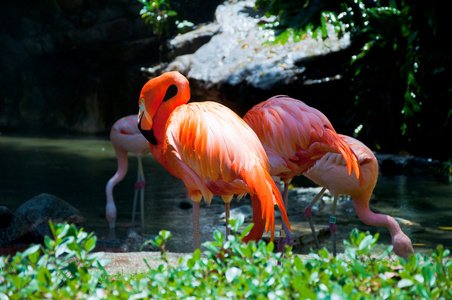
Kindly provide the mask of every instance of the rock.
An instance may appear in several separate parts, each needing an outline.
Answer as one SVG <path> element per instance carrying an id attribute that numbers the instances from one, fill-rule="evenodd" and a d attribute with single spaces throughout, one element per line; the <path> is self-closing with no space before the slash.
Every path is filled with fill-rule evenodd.
<path id="1" fill-rule="evenodd" d="M 440 175 L 445 165 L 445 162 L 429 158 L 415 157 L 416 156 L 406 155 L 384 154 L 376 153 L 376 157 L 379 163 L 380 171 L 383 175 L 389 176 L 396 175 L 427 175 L 425 174 L 433 175 L 435 174 Z"/>
<path id="2" fill-rule="evenodd" d="M 253 214 L 252 207 L 249 205 L 243 205 L 241 206 L 230 210 L 230 218 L 232 219 L 236 219 L 243 215 L 245 222 L 252 222 Z M 219 217 L 219 221 L 225 222 L 225 218 L 226 216 L 224 211 Z"/>
<path id="3" fill-rule="evenodd" d="M 90 1 L 78 0 L 51 0 L 30 2 L 23 0 L 4 2 L 0 14 L 0 110 L 0 126 L 4 133 L 8 132 L 46 135 L 50 132 L 107 133 L 115 121 L 125 115 L 136 113 L 136 96 L 147 81 L 140 71 L 140 66 L 144 64 L 155 64 L 159 62 L 159 47 L 165 40 L 160 41 L 140 14 L 143 4 L 136 0 L 94 0 Z M 212 21 L 215 9 L 222 0 L 205 1 L 199 0 L 187 1 L 178 0 L 171 1 L 172 9 L 178 12 L 176 20 L 187 20 L 197 25 Z M 208 25 L 198 31 L 192 42 L 178 44 L 187 51 L 195 51 L 200 45 L 208 40 L 215 25 Z"/>
<path id="4" fill-rule="evenodd" d="M 148 239 L 144 238 L 142 235 L 138 234 L 136 230 L 134 229 L 130 229 L 127 233 L 125 241 L 124 241 L 120 247 L 121 251 L 126 252 L 152 251 L 156 251 L 159 250 L 153 247 L 151 243 L 144 244 Z M 151 237 L 152 240 L 155 237 Z"/>
<path id="5" fill-rule="evenodd" d="M 0 206 L 0 228 L 4 228 L 9 227 L 13 217 L 13 213 L 6 207 L 4 206 Z"/>
<path id="6" fill-rule="evenodd" d="M 50 194 L 41 194 L 29 200 L 20 206 L 15 213 L 12 219 L 10 226 L 6 231 L 8 232 L 7 238 L 7 242 L 13 243 L 17 242 L 22 243 L 31 243 L 42 242 L 46 235 L 51 235 L 51 232 L 48 223 L 50 219 L 55 223 L 64 222 L 76 224 L 78 226 L 83 226 L 85 222 L 85 218 L 80 214 L 79 210 L 60 198 Z"/>
<path id="7" fill-rule="evenodd" d="M 193 53 L 197 51 L 200 47 L 209 42 L 212 37 L 213 36 L 218 33 L 220 29 L 220 25 L 213 23 L 209 23 L 209 24 L 201 26 L 196 29 L 185 34 L 179 35 L 172 39 L 168 43 L 168 59 L 171 60 L 178 56 L 183 55 L 189 53 Z"/>
<path id="8" fill-rule="evenodd" d="M 206 99 L 221 102 L 242 116 L 251 106 L 276 94 L 289 94 L 293 97 L 303 98 L 303 86 L 310 90 L 312 85 L 329 84 L 342 78 L 331 70 L 331 60 L 327 60 L 330 75 L 322 75 L 321 79 L 318 78 L 318 64 L 324 57 L 348 48 L 350 44 L 350 39 L 348 33 L 339 38 L 331 27 L 326 40 L 316 39 L 309 36 L 298 42 L 288 42 L 282 45 L 265 44 L 264 36 L 272 36 L 274 31 L 261 29 L 257 24 L 271 21 L 263 13 L 254 9 L 255 1 L 251 0 L 246 1 L 226 2 L 218 7 L 215 14 L 215 22 L 197 30 L 177 37 L 169 42 L 174 49 L 173 54 L 185 55 L 184 59 L 177 58 L 161 71 L 179 70 L 189 79 L 191 88 L 192 98 L 202 100 Z M 208 39 L 208 42 L 192 53 L 191 45 L 196 45 Z M 312 59 L 317 56 L 322 59 Z M 204 39 L 203 33 L 207 35 Z"/>
<path id="9" fill-rule="evenodd" d="M 0 79 L 0 90 L 5 91 L 0 97 L 0 125 L 4 131 L 43 133 L 47 135 L 49 131 L 102 132 L 107 131 L 116 120 L 136 110 L 136 93 L 146 81 L 138 67 L 144 60 L 158 61 L 158 38 L 152 35 L 152 30 L 139 15 L 142 4 L 135 0 L 95 1 L 71 0 L 52 0 L 30 3 L 20 0 L 7 4 L 0 14 Z M 27 9 L 23 10 L 25 4 Z"/>

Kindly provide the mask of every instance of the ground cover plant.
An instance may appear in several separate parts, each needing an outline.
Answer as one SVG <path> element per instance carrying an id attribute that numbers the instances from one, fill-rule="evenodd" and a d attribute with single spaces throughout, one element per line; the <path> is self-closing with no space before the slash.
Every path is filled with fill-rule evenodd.
<path id="1" fill-rule="evenodd" d="M 390 246 L 384 255 L 377 257 L 370 254 L 379 236 L 352 230 L 345 254 L 334 258 L 324 249 L 316 253 L 311 253 L 306 257 L 295 256 L 288 248 L 285 254 L 274 252 L 274 244 L 261 241 L 257 243 L 241 244 L 240 239 L 250 228 L 241 233 L 229 236 L 225 243 L 223 233 L 215 232 L 214 241 L 203 244 L 207 249 L 202 255 L 199 249 L 187 258 L 180 258 L 176 265 L 168 265 L 165 247 L 171 236 L 168 231 L 161 231 L 160 235 L 150 242 L 162 250 L 161 263 L 157 268 L 141 274 L 108 274 L 103 267 L 109 262 L 102 258 L 103 253 L 91 253 L 96 243 L 96 236 L 77 229 L 74 225 L 49 223 L 55 238 L 46 237 L 44 245 L 33 245 L 23 252 L 11 257 L 0 257 L 0 299 L 177 299 L 181 298 L 196 299 L 349 299 L 452 299 L 451 284 L 452 260 L 448 257 L 449 251 L 440 246 L 428 256 L 412 255 L 408 260 L 389 258 Z M 244 220 L 232 220 L 231 227 L 236 233 Z"/>

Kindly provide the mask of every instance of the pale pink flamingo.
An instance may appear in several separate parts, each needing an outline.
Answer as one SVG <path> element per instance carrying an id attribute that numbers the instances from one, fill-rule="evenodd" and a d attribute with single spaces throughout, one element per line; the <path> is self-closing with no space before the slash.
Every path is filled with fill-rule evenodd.
<path id="1" fill-rule="evenodd" d="M 369 207 L 369 201 L 378 179 L 378 163 L 376 158 L 372 151 L 365 145 L 361 142 L 351 137 L 343 135 L 339 135 L 341 139 L 349 145 L 357 156 L 361 167 L 361 172 L 364 184 L 360 185 L 357 179 L 348 175 L 346 165 L 342 155 L 335 153 L 327 153 L 311 168 L 306 172 L 302 174 L 324 188 L 321 191 L 307 207 L 304 211 L 311 223 L 311 208 L 322 195 L 327 188 L 334 197 L 332 220 L 335 225 L 335 213 L 337 201 L 339 195 L 347 195 L 351 196 L 358 217 L 365 223 L 372 226 L 383 226 L 388 228 L 391 236 L 394 252 L 398 255 L 406 259 L 414 252 L 411 241 L 408 236 L 404 234 L 396 220 L 391 216 L 383 214 L 377 214 L 371 211 Z M 332 230 L 336 230 L 335 226 Z M 333 240 L 333 248 L 335 244 Z"/>
<path id="2" fill-rule="evenodd" d="M 300 101 L 286 96 L 275 96 L 256 105 L 245 114 L 244 119 L 256 133 L 263 145 L 271 165 L 270 172 L 271 176 L 282 178 L 284 185 L 283 199 L 287 211 L 288 199 L 288 187 L 294 177 L 304 173 L 315 165 L 318 160 L 327 153 L 338 153 L 345 158 L 348 174 L 354 171 L 357 178 L 362 181 L 358 159 L 347 143 L 340 138 L 329 121 L 324 114 Z M 293 244 L 292 240 L 282 239 L 279 248 L 284 244 Z"/>
<path id="3" fill-rule="evenodd" d="M 221 104 L 208 101 L 188 104 L 190 93 L 188 80 L 178 72 L 168 72 L 147 82 L 142 89 L 139 102 L 140 110 L 138 127 L 149 142 L 149 146 L 154 157 L 173 175 L 183 181 L 193 202 L 193 232 L 195 249 L 199 248 L 199 205 L 202 198 L 209 204 L 214 194 L 220 195 L 226 204 L 226 213 L 234 194 L 240 197 L 250 192 L 252 202 L 254 227 L 243 240 L 247 241 L 260 239 L 265 231 L 271 230 L 271 240 L 274 236 L 274 202 L 280 207 L 283 220 L 288 223 L 286 212 L 278 189 L 268 172 L 270 166 L 264 150 L 257 136 L 247 124 L 231 110 Z M 168 100 L 163 102 L 166 91 L 173 85 L 177 86 L 177 94 Z"/>
<path id="4" fill-rule="evenodd" d="M 114 147 L 117 159 L 118 167 L 117 171 L 114 175 L 108 182 L 106 186 L 106 196 L 107 200 L 106 207 L 106 216 L 110 229 L 114 229 L 117 215 L 117 211 L 114 200 L 113 193 L 113 187 L 124 178 L 128 170 L 128 162 L 127 153 L 132 153 L 137 156 L 138 164 L 138 170 L 137 181 L 135 185 L 135 191 L 133 204 L 132 221 L 132 227 L 134 224 L 137 198 L 139 192 L 140 196 L 141 222 L 142 228 L 144 227 L 144 195 L 145 181 L 142 163 L 142 157 L 146 155 L 150 152 L 147 142 L 140 132 L 137 127 L 137 115 L 131 115 L 119 119 L 112 127 L 110 134 L 110 139 Z"/>

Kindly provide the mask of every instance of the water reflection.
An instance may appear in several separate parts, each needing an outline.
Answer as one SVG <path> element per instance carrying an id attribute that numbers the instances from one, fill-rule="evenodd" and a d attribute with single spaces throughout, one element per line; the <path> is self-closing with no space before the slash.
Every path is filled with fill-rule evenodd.
<path id="1" fill-rule="evenodd" d="M 1 136 L 0 141 L 0 205 L 6 206 L 14 212 L 24 202 L 41 193 L 51 193 L 76 206 L 86 218 L 86 231 L 95 231 L 100 240 L 109 238 L 108 224 L 105 218 L 105 185 L 116 170 L 116 160 L 113 148 L 108 139 L 59 139 L 25 138 Z M 372 209 L 377 212 L 390 214 L 420 224 L 420 226 L 401 226 L 416 245 L 415 250 L 426 252 L 440 243 L 448 247 L 452 247 L 452 203 L 452 185 L 445 179 L 398 176 L 388 177 L 383 176 L 379 179 L 371 204 Z M 187 196 L 185 187 L 181 181 L 173 177 L 149 155 L 142 159 L 147 183 L 145 194 L 145 236 L 154 236 L 162 229 L 173 231 L 173 238 L 168 250 L 186 252 L 192 251 L 192 209 L 184 207 Z M 129 159 L 129 171 L 125 179 L 115 187 L 114 192 L 118 213 L 115 233 L 117 238 L 123 238 L 130 225 L 134 187 L 137 171 L 136 158 L 130 154 Z M 338 210 L 339 239 L 347 238 L 351 228 L 358 227 L 362 230 L 381 233 L 380 241 L 389 244 L 390 238 L 387 230 L 366 226 L 353 213 L 349 213 L 350 207 L 343 203 L 343 210 Z M 219 214 L 224 211 L 221 199 L 214 198 L 213 205 L 201 208 L 201 242 L 212 239 L 213 231 L 221 227 L 218 223 Z M 329 240 L 326 236 L 320 243 L 329 248 Z M 319 224 L 324 220 L 314 217 L 314 221 Z M 234 206 L 245 204 L 232 201 Z"/>

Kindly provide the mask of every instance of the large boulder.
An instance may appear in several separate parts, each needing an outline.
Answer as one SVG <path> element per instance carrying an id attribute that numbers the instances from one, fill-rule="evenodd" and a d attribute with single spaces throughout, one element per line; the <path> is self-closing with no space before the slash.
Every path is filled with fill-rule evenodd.
<path id="1" fill-rule="evenodd" d="M 6 234 L 3 243 L 41 243 L 46 235 L 52 236 L 49 225 L 49 219 L 56 223 L 65 222 L 75 224 L 78 226 L 83 226 L 85 222 L 85 218 L 81 214 L 79 210 L 63 200 L 53 195 L 43 193 L 29 200 L 20 206 L 14 214 L 9 227 L 5 230 Z"/>
<path id="2" fill-rule="evenodd" d="M 338 93 L 330 88 L 341 79 L 340 71 L 336 67 L 350 56 L 338 54 L 349 48 L 350 44 L 349 33 L 339 37 L 332 25 L 328 30 L 328 37 L 324 39 L 307 36 L 300 41 L 289 41 L 283 45 L 266 43 L 267 38 L 275 35 L 272 30 L 262 29 L 259 24 L 273 21 L 255 8 L 255 0 L 229 1 L 219 5 L 216 11 L 214 23 L 178 37 L 169 43 L 171 52 L 181 54 L 164 69 L 147 69 L 150 78 L 170 70 L 178 70 L 189 79 L 192 97 L 195 101 L 204 100 L 213 100 L 223 103 L 242 115 L 255 104 L 277 94 L 287 94 L 320 108 L 321 104 L 317 103 L 322 98 L 314 93 L 324 93 L 323 98 L 328 99 L 327 103 L 331 104 L 330 93 Z M 198 43 L 191 43 L 186 40 L 209 41 L 198 48 Z M 190 52 L 190 44 L 197 44 L 196 51 Z M 200 40 L 200 36 L 207 37 Z"/>
<path id="3" fill-rule="evenodd" d="M 6 207 L 4 206 L 0 206 L 0 229 L 3 229 L 9 227 L 13 217 L 13 213 Z"/>

